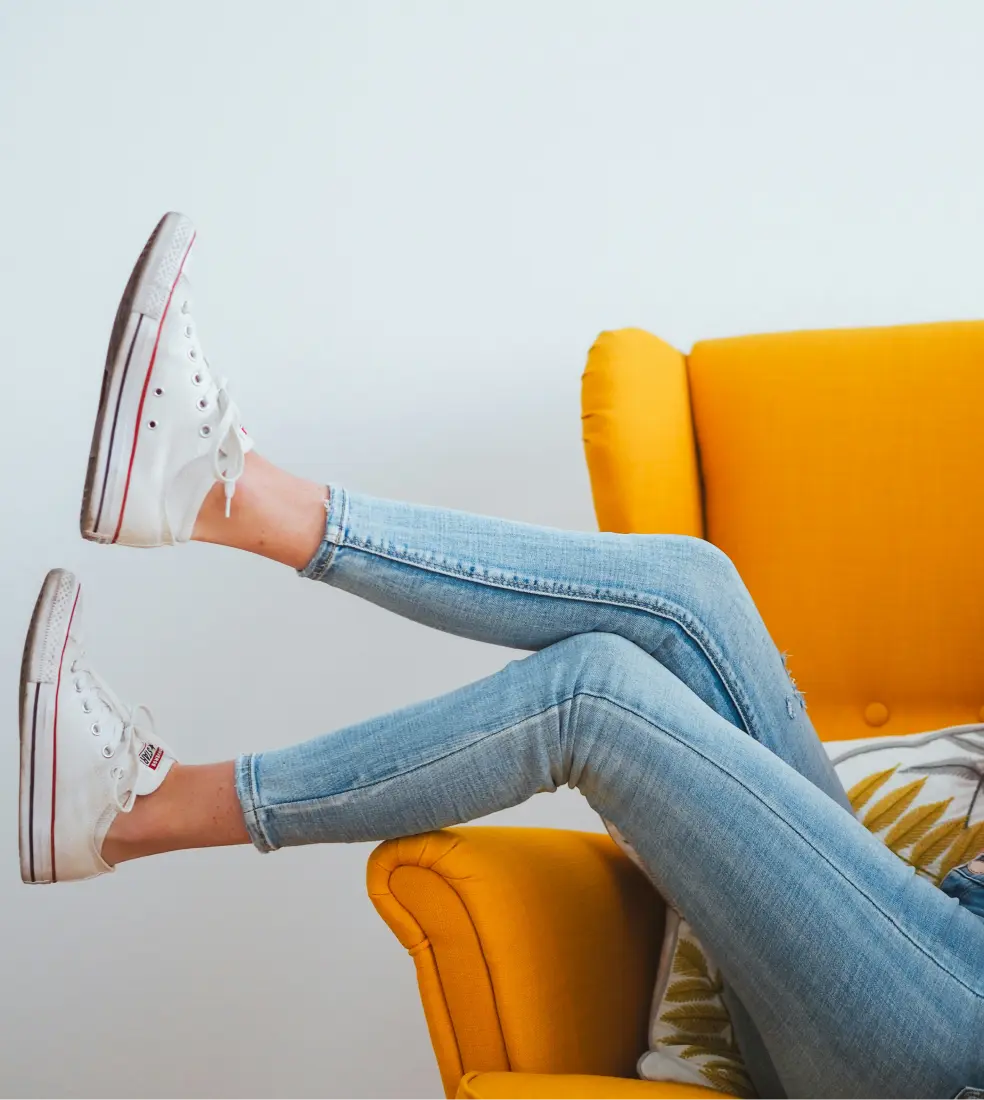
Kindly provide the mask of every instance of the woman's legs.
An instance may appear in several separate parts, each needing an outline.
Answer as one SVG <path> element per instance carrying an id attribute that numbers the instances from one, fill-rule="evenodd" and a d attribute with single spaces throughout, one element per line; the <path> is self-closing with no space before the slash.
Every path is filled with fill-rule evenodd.
<path id="1" fill-rule="evenodd" d="M 219 487 L 205 502 L 194 538 L 251 550 L 415 620 L 447 632 L 513 648 L 537 650 L 576 633 L 605 632 L 624 636 L 661 662 L 720 715 L 776 753 L 846 809 L 851 808 L 776 647 L 731 560 L 713 544 L 690 536 L 584 533 L 545 528 L 466 513 L 378 499 L 334 487 L 325 518 L 325 487 L 290 476 L 257 456 L 249 455 L 231 520 L 225 519 Z"/>
<path id="2" fill-rule="evenodd" d="M 453 633 L 515 648 L 538 649 L 575 634 L 603 631 L 626 637 L 657 659 L 722 717 L 769 748 L 849 812 L 849 803 L 759 613 L 731 561 L 713 545 L 699 539 L 677 536 L 635 536 L 559 531 L 457 512 L 388 501 L 333 489 L 325 517 L 325 487 L 290 475 L 250 454 L 230 521 L 218 486 L 205 501 L 193 537 L 259 553 L 416 620 Z M 730 988 L 725 989 L 738 1041 L 755 1080 L 775 1093 L 775 1074 L 757 1030 Z"/>
<path id="3" fill-rule="evenodd" d="M 442 701 L 371 723 L 306 746 L 239 761 L 236 777 L 252 836 L 264 847 L 279 833 L 292 840 L 345 839 L 341 825 L 374 836 L 388 822 L 399 831 L 494 808 L 565 779 L 579 784 L 592 804 L 627 836 L 721 961 L 779 1048 L 795 1088 L 822 1067 L 825 1085 L 868 1079 L 876 1091 L 903 1093 L 968 1077 L 960 1026 L 945 1029 L 929 1008 L 979 1027 L 979 988 L 969 991 L 964 973 L 981 928 L 886 851 L 846 812 L 841 791 L 741 585 L 719 583 L 728 572 L 693 540 L 625 540 L 542 531 L 372 502 L 368 521 L 355 506 L 349 523 L 342 493 L 319 553 L 321 487 L 299 482 L 249 455 L 233 515 L 220 532 L 208 526 L 214 500 L 198 511 L 211 469 L 226 479 L 226 514 L 250 444 L 224 386 L 212 378 L 193 331 L 184 266 L 195 236 L 187 220 L 168 214 L 138 261 L 115 324 L 83 500 L 82 533 L 96 540 L 147 546 L 195 537 L 233 544 L 284 561 L 440 628 L 501 643 L 545 650 L 522 663 L 533 682 L 509 672 Z M 185 833 L 146 850 L 243 839 L 230 785 L 231 765 L 173 770 L 142 800 L 136 796 L 162 750 L 140 742 L 126 715 L 107 700 L 106 730 L 82 717 L 88 694 L 82 649 L 73 642 L 71 672 L 80 660 L 79 699 L 60 716 L 80 777 L 92 777 L 99 741 L 107 761 L 91 800 L 134 806 L 130 820 L 153 824 L 151 806 L 188 810 Z M 62 658 L 40 661 L 22 676 L 22 746 L 30 749 L 32 812 L 35 732 L 45 730 L 55 775 L 48 705 L 54 697 L 57 727 Z M 866 978 L 888 1005 L 867 1061 L 862 1061 L 844 1007 L 863 987 Z M 824 965 L 804 967 L 788 910 L 803 900 L 805 925 L 823 922 L 802 949 L 827 948 Z M 832 936 L 834 917 L 870 920 L 874 936 Z M 56 881 L 55 779 L 51 780 L 51 862 L 30 881 Z M 845 945 L 888 945 L 885 959 L 845 960 Z M 74 613 L 52 610 L 70 640 Z M 42 856 L 27 815 L 28 853 Z M 79 856 L 75 877 L 102 867 Z M 146 393 L 153 392 L 154 419 L 142 416 Z M 802 1045 L 817 1024 L 817 1052 Z M 751 838 L 768 850 L 758 867 Z M 116 432 L 120 410 L 134 431 Z M 915 901 L 896 916 L 901 894 Z M 161 311 L 158 292 L 171 287 Z M 783 994 L 792 974 L 793 1000 Z M 890 1088 L 904 1070 L 904 1088 Z"/>
<path id="4" fill-rule="evenodd" d="M 786 1093 L 791 1096 L 948 1096 L 984 1074 L 984 1055 L 977 1040 L 984 1025 L 984 923 L 912 871 L 850 815 L 774 754 L 724 720 L 658 662 L 621 637 L 595 632 L 560 641 L 469 687 L 294 747 L 242 758 L 235 767 L 248 832 L 260 849 L 327 841 L 360 841 L 415 833 L 480 817 L 566 783 L 579 789 L 597 812 L 613 822 L 644 860 L 658 889 L 685 914 L 758 1026 Z M 200 813 L 198 843 L 231 842 L 224 813 Z M 146 804 L 162 798 L 179 771 Z M 231 765 L 212 776 L 228 781 Z"/>
<path id="5" fill-rule="evenodd" d="M 843 792 L 756 608 L 729 560 L 707 542 L 678 536 L 585 535 L 378 500 L 334 489 L 324 539 L 317 539 L 323 520 L 323 489 L 313 483 L 285 485 L 274 502 L 264 493 L 287 475 L 269 468 L 256 481 L 257 491 L 247 496 L 238 531 L 231 529 L 218 509 L 204 509 L 198 537 L 251 549 L 436 628 L 500 644 L 536 650 L 573 635 L 603 632 L 622 635 L 659 660 L 646 665 L 655 678 L 669 676 L 678 691 L 688 688 L 725 722 L 723 734 L 742 744 L 752 740 L 733 736 L 742 729 L 828 796 L 827 810 L 866 847 L 862 860 L 889 861 L 905 877 L 908 869 L 853 820 Z M 693 917 L 692 905 L 668 885 L 666 860 L 682 859 L 689 868 L 702 865 L 691 839 L 676 839 L 660 826 L 657 807 L 648 825 L 648 849 L 621 827 L 618 805 L 590 794 L 576 778 L 596 809 L 620 828 L 646 860 L 660 889 L 686 914 L 722 967 L 729 986 L 745 1001 L 760 1028 L 771 1029 L 776 1020 L 750 997 L 751 985 L 732 982 L 731 946 Z M 240 785 L 260 847 L 283 842 L 264 839 L 262 822 L 268 801 L 281 806 L 276 783 L 304 785 L 305 760 L 319 773 L 322 760 L 317 741 L 306 749 L 253 758 L 262 780 L 250 768 L 240 771 Z M 478 778 L 462 766 L 463 792 L 456 791 L 453 770 L 438 783 L 451 800 L 449 822 L 513 804 L 532 792 L 517 775 L 529 775 L 515 761 Z M 372 740 L 371 752 L 400 756 L 400 740 L 409 737 L 417 749 L 431 719 L 427 705 L 401 713 L 391 731 L 395 742 L 388 751 L 374 722 L 345 732 L 334 745 L 350 748 L 343 756 L 355 768 L 367 758 L 363 736 Z M 855 951 L 867 941 L 835 921 L 837 906 L 819 904 L 814 878 L 804 869 L 777 888 L 761 927 L 782 928 L 780 896 L 794 895 L 811 915 L 823 911 L 846 949 Z M 740 1039 L 755 1080 L 772 1094 L 772 1067 L 748 1018 L 738 1021 Z M 448 822 L 429 818 L 394 824 L 395 835 Z M 353 805 L 351 785 L 362 787 L 358 773 L 351 772 L 341 794 L 347 813 Z M 368 777 L 366 789 L 382 790 L 398 780 Z M 432 766 L 426 756 L 412 768 L 420 782 Z M 287 842 L 303 842 L 309 821 L 300 808 L 301 832 Z M 719 899 L 724 920 L 734 920 L 730 898 Z M 257 529 L 274 529 L 276 536 L 265 541 L 256 538 Z M 703 823 L 702 810 L 690 806 L 691 824 Z M 463 705 L 456 692 L 447 702 L 453 714 Z M 488 683 L 498 700 L 503 683 L 495 678 Z M 283 522 L 284 501 L 294 501 L 292 515 Z M 948 904 L 931 886 L 932 905 Z M 853 1000 L 849 989 L 839 991 L 844 1004 Z M 769 1031 L 769 1048 L 777 1049 L 774 1029 Z M 273 813 L 281 829 L 288 814 Z M 745 843 L 737 826 L 737 846 Z"/>

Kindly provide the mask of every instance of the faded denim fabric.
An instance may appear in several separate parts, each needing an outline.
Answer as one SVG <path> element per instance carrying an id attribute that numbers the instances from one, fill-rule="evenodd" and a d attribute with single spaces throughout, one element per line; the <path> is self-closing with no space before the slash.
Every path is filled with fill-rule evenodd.
<path id="1" fill-rule="evenodd" d="M 950 871 L 941 882 L 940 889 L 957 900 L 977 915 L 984 918 L 984 859 L 979 857 Z"/>
<path id="2" fill-rule="evenodd" d="M 236 783 L 251 837 L 261 851 L 299 844 L 374 840 L 422 832 L 478 818 L 564 784 L 573 787 L 635 847 L 659 892 L 682 912 L 722 971 L 747 1067 L 762 1097 L 952 1097 L 966 1086 L 984 1085 L 984 932 L 979 893 L 969 893 L 959 868 L 953 896 L 920 877 L 856 820 L 781 656 L 730 559 L 712 544 L 690 536 L 575 533 L 382 500 L 331 487 L 324 542 L 303 573 L 443 631 L 534 652 L 475 684 L 289 748 L 239 758 Z"/>

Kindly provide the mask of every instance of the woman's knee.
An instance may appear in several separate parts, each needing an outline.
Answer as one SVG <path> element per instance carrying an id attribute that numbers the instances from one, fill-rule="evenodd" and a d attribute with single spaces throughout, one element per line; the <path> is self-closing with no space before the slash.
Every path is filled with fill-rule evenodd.
<path id="1" fill-rule="evenodd" d="M 723 549 L 705 539 L 694 536 L 680 536 L 683 543 L 684 555 L 689 575 L 704 588 L 728 592 L 736 587 L 744 590 L 745 586 L 735 563 Z"/>
<path id="2" fill-rule="evenodd" d="M 618 634 L 603 632 L 591 632 L 574 635 L 550 648 L 563 663 L 569 680 L 569 691 L 575 696 L 581 693 L 602 694 L 613 692 L 626 677 L 654 674 L 654 659 L 635 643 Z"/>
<path id="3" fill-rule="evenodd" d="M 683 612 L 722 642 L 726 642 L 736 627 L 744 632 L 748 624 L 758 618 L 754 603 L 736 565 L 725 551 L 704 539 L 691 536 L 679 536 L 679 544 L 676 549 L 678 574 L 674 580 L 670 597 Z"/>
<path id="4" fill-rule="evenodd" d="M 638 646 L 617 634 L 597 632 L 576 635 L 550 648 L 563 663 L 567 704 L 559 726 L 562 767 L 556 781 L 578 788 L 598 812 L 619 802 L 626 792 L 626 777 L 639 774 L 642 759 L 650 757 L 653 749 L 650 728 L 652 714 L 664 706 L 668 708 L 668 717 L 680 706 L 687 689 L 656 660 Z"/>

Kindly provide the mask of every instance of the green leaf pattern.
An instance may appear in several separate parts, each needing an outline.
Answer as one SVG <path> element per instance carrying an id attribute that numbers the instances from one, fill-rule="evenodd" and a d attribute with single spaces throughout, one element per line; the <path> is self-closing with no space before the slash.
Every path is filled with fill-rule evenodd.
<path id="1" fill-rule="evenodd" d="M 699 943 L 681 934 L 678 939 L 670 973 L 681 976 L 670 983 L 663 996 L 663 1010 L 659 1016 L 660 1022 L 673 1030 L 654 1044 L 666 1052 L 695 1063 L 701 1075 L 711 1087 L 743 1098 L 757 1095 L 746 1072 L 732 1032 L 730 1018 L 721 998 L 722 982 L 720 974 L 712 965 Z"/>

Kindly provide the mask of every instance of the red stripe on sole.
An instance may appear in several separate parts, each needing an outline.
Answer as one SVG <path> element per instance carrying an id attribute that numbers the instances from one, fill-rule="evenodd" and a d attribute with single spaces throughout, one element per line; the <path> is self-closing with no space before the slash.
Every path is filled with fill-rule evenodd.
<path id="1" fill-rule="evenodd" d="M 52 781 L 50 835 L 51 883 L 56 882 L 55 845 L 56 785 L 57 763 L 57 725 L 61 675 L 65 652 L 81 590 L 81 585 L 77 589 L 67 628 L 60 658 L 56 686 L 53 731 L 52 760 Z"/>
<path id="2" fill-rule="evenodd" d="M 173 293 L 179 279 L 188 256 L 197 236 L 196 231 L 192 236 L 173 282 L 160 320 L 150 361 L 141 394 L 136 421 L 134 438 L 117 526 L 111 542 L 115 544 L 121 531 L 139 436 L 139 432 L 144 404 L 158 349 L 162 329 L 173 297 Z"/>

